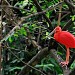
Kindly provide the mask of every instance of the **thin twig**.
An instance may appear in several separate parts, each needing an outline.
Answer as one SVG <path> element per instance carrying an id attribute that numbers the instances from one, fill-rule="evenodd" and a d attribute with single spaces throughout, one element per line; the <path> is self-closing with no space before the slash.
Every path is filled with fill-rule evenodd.
<path id="1" fill-rule="evenodd" d="M 34 13 L 29 10 L 18 7 L 17 7 L 10 5 L 6 6 L 8 5 L 0 5 L 1 8 L 5 8 L 4 7 L 8 8 L 12 8 L 20 10 L 26 11 L 30 13 Z"/>
<path id="2" fill-rule="evenodd" d="M 55 5 L 49 6 L 47 9 L 40 12 L 39 12 L 32 14 L 31 14 L 27 16 L 22 18 L 24 20 L 33 16 L 35 16 L 45 13 L 49 10 L 53 10 L 58 7 L 62 5 L 64 2 L 62 2 L 64 1 L 60 2 Z"/>
<path id="3" fill-rule="evenodd" d="M 0 39 L 0 43 L 4 43 L 2 42 L 5 41 L 14 33 L 15 29 L 19 28 L 17 29 L 21 28 L 19 26 L 15 26 L 5 37 L 1 40 Z"/>
<path id="4" fill-rule="evenodd" d="M 74 11 L 75 7 L 69 0 L 64 0 L 64 1 L 67 5 L 72 7 Z"/>
<path id="5" fill-rule="evenodd" d="M 61 14 L 62 13 L 59 13 L 58 20 L 58 26 L 60 26 Z M 62 10 L 62 4 L 59 8 L 59 12 L 63 11 Z M 59 1 L 61 2 L 62 0 Z"/>

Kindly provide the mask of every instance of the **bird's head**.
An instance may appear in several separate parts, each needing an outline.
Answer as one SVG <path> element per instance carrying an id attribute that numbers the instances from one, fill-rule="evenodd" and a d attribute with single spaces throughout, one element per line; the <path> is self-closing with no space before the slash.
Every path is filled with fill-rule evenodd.
<path id="1" fill-rule="evenodd" d="M 61 27 L 57 26 L 48 36 L 48 37 L 52 37 L 50 36 L 55 33 L 60 32 L 62 31 Z"/>
<path id="2" fill-rule="evenodd" d="M 61 27 L 57 26 L 54 30 L 55 30 L 55 33 L 60 32 L 62 31 Z"/>

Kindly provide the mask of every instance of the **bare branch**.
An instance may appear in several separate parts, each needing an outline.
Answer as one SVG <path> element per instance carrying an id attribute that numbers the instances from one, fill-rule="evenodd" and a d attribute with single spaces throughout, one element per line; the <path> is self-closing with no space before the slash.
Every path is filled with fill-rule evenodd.
<path id="1" fill-rule="evenodd" d="M 71 18 L 64 26 L 62 29 L 65 30 L 69 27 L 70 27 L 73 22 Z"/>
<path id="2" fill-rule="evenodd" d="M 65 3 L 69 6 L 71 6 L 74 10 L 75 8 L 75 6 L 68 0 L 64 0 Z"/>
<path id="3" fill-rule="evenodd" d="M 13 34 L 16 28 L 17 30 L 17 28 L 20 29 L 20 27 L 19 26 L 15 26 L 5 37 L 1 40 L 0 39 L 0 43 L 4 43 L 2 42 L 5 41 L 12 35 L 13 35 Z"/>

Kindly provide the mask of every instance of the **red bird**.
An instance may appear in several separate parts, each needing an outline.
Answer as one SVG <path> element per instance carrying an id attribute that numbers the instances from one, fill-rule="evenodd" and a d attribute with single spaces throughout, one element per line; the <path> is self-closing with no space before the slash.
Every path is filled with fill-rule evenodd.
<path id="1" fill-rule="evenodd" d="M 54 35 L 54 39 L 58 42 L 64 45 L 65 45 L 66 49 L 67 49 L 66 56 L 66 61 L 60 63 L 63 65 L 64 66 L 68 65 L 69 61 L 70 52 L 69 48 L 75 48 L 75 39 L 74 34 L 73 36 L 70 32 L 64 31 L 62 31 L 61 27 L 57 26 L 54 30 L 55 31 Z"/>

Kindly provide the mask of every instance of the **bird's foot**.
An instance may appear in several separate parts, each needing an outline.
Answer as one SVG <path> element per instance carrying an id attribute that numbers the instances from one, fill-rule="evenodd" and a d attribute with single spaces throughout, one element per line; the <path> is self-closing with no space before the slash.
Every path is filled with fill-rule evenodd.
<path id="1" fill-rule="evenodd" d="M 68 61 L 65 61 L 60 63 L 61 65 L 62 63 L 62 67 L 67 66 L 69 62 Z"/>

